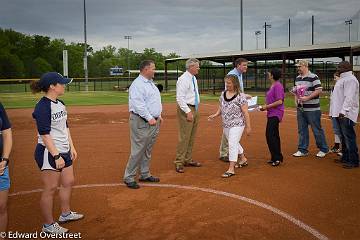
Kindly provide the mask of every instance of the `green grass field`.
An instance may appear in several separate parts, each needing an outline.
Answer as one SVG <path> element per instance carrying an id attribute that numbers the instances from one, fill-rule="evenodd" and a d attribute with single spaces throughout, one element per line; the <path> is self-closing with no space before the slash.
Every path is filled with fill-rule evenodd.
<path id="1" fill-rule="evenodd" d="M 92 92 L 94 91 L 85 92 L 81 91 L 79 92 L 67 92 L 60 98 L 69 106 L 79 105 L 77 106 L 103 105 L 126 104 L 128 103 L 128 93 L 124 92 L 116 91 L 100 91 Z M 4 106 L 4 107 L 8 109 L 13 108 L 33 108 L 38 100 L 43 96 L 40 94 L 35 94 L 27 93 L 21 92 L 23 93 L 0 93 L 0 100 Z M 215 95 L 209 93 L 201 94 L 201 102 L 207 102 L 211 101 L 214 102 L 218 101 L 219 96 L 220 92 Z M 164 103 L 171 102 L 175 102 L 176 97 L 174 92 L 167 93 L 162 93 L 162 100 Z M 321 110 L 327 112 L 329 108 L 329 99 L 326 95 L 321 98 Z M 285 104 L 286 107 L 295 107 L 293 95 L 286 95 Z M 256 93 L 248 93 L 254 96 L 258 96 L 259 105 L 264 103 L 264 92 Z"/>

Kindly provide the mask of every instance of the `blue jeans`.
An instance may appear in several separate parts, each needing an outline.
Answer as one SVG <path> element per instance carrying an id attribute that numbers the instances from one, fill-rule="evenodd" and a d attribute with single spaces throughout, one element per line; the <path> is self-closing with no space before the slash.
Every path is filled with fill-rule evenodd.
<path id="1" fill-rule="evenodd" d="M 10 182 L 9 171 L 8 167 L 5 167 L 4 172 L 1 176 L 0 174 L 0 191 L 4 191 L 9 189 L 10 187 Z"/>
<path id="2" fill-rule="evenodd" d="M 340 127 L 338 121 L 335 117 L 331 117 L 333 130 L 335 136 L 336 135 L 340 137 L 338 138 L 341 138 L 341 134 Z"/>
<path id="3" fill-rule="evenodd" d="M 355 129 L 354 130 L 355 123 L 351 120 L 347 118 L 343 117 L 345 118 L 336 118 L 339 124 L 341 133 L 341 139 L 343 148 L 342 153 L 343 151 L 342 161 L 346 163 L 347 164 L 355 166 L 359 166 L 359 157 L 357 144 L 356 140 L 356 136 Z"/>
<path id="4" fill-rule="evenodd" d="M 308 125 L 310 125 L 313 132 L 317 147 L 323 152 L 326 153 L 329 151 L 324 132 L 321 126 L 321 112 L 320 110 L 312 111 L 301 111 L 298 107 L 297 111 L 298 133 L 299 137 L 298 142 L 298 150 L 302 152 L 302 153 L 306 153 L 308 152 L 309 140 L 309 134 Z"/>

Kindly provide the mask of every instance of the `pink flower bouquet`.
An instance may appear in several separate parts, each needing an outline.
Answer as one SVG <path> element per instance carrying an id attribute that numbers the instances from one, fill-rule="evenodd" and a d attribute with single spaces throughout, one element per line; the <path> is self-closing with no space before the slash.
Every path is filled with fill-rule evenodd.
<path id="1" fill-rule="evenodd" d="M 290 92 L 297 96 L 298 99 L 297 100 L 298 104 L 303 105 L 302 101 L 298 98 L 306 96 L 305 95 L 305 93 L 308 87 L 305 85 L 296 85 L 298 86 L 294 86 L 291 90 L 290 88 Z M 300 108 L 303 109 L 303 107 Z"/>
<path id="2" fill-rule="evenodd" d="M 298 98 L 301 97 L 305 96 L 305 93 L 307 89 L 307 86 L 305 85 L 296 85 L 298 86 L 294 86 L 290 91 L 292 93 L 298 97 Z"/>

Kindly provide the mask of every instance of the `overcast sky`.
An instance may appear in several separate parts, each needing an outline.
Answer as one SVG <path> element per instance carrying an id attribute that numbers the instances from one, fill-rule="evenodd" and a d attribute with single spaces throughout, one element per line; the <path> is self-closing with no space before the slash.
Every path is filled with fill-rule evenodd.
<path id="1" fill-rule="evenodd" d="M 145 48 L 153 48 L 165 54 L 172 52 L 182 55 L 240 50 L 240 0 L 86 0 L 87 14 L 87 31 L 88 43 L 97 50 L 110 44 L 116 47 L 128 47 L 123 35 L 131 35 L 130 48 L 140 52 Z M 264 37 L 263 26 L 265 21 L 273 26 L 267 32 L 269 48 L 287 46 L 288 37 L 287 22 L 290 17 L 292 22 L 291 33 L 292 39 L 291 44 L 298 46 L 311 43 L 311 16 L 315 15 L 315 43 L 328 42 L 343 42 L 348 40 L 348 29 L 344 21 L 353 17 L 352 32 L 351 40 L 359 40 L 359 12 L 360 4 L 358 0 L 243 0 L 244 26 L 244 49 L 256 49 L 256 40 L 254 32 L 258 29 L 262 31 L 259 40 L 259 48 L 264 48 Z M 52 38 L 63 38 L 67 42 L 83 42 L 84 37 L 83 28 L 83 0 L 0 0 L 0 28 L 11 28 L 22 33 L 46 35 Z"/>

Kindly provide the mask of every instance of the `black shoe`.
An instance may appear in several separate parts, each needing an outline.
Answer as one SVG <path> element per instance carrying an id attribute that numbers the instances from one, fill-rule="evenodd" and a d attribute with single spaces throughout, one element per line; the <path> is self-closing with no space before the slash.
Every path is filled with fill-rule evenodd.
<path id="1" fill-rule="evenodd" d="M 350 164 L 346 163 L 344 164 L 343 165 L 344 170 L 345 169 L 349 169 L 358 168 L 359 166 L 359 164 L 355 165 L 356 164 Z"/>
<path id="2" fill-rule="evenodd" d="M 272 164 L 273 162 L 274 161 L 270 160 L 266 162 L 269 164 Z"/>
<path id="3" fill-rule="evenodd" d="M 341 159 L 335 159 L 334 161 L 335 163 L 346 164 L 344 163 L 346 162 Z"/>
<path id="4" fill-rule="evenodd" d="M 223 157 L 219 157 L 219 160 L 226 162 L 229 162 L 229 160 L 228 156 L 221 156 Z"/>
<path id="5" fill-rule="evenodd" d="M 271 166 L 275 167 L 280 165 L 281 162 L 283 162 L 283 160 L 275 160 L 277 161 L 273 161 L 271 165 Z"/>
<path id="6" fill-rule="evenodd" d="M 144 182 L 160 182 L 160 178 L 152 176 L 146 178 L 144 179 L 140 178 L 139 181 Z"/>
<path id="7" fill-rule="evenodd" d="M 132 182 L 125 182 L 124 180 L 124 182 L 128 188 L 134 189 L 138 189 L 141 187 L 137 184 L 138 183 L 134 181 Z"/>

